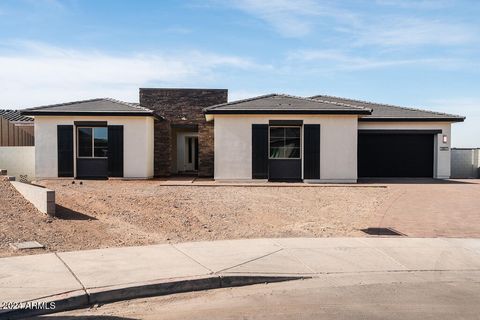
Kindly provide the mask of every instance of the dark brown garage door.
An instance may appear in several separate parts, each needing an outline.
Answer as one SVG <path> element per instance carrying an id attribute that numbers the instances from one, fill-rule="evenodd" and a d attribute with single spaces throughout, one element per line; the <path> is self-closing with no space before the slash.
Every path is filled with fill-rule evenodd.
<path id="1" fill-rule="evenodd" d="M 378 133 L 372 132 L 368 133 L 367 130 L 359 131 L 358 142 L 358 177 L 433 177 L 434 151 L 434 135 L 431 133 L 398 133 L 394 131 Z"/>

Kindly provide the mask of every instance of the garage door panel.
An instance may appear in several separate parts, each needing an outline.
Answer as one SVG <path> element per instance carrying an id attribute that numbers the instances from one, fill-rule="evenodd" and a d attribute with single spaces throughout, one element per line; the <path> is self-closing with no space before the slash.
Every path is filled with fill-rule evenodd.
<path id="1" fill-rule="evenodd" d="M 433 135 L 429 134 L 364 134 L 359 134 L 358 147 L 358 173 L 359 177 L 433 177 L 434 142 Z"/>

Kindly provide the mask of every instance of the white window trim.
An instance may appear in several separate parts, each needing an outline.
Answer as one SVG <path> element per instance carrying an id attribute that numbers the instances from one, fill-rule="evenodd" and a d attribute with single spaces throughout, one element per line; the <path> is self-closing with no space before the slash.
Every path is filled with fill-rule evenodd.
<path id="1" fill-rule="evenodd" d="M 82 159 L 108 159 L 108 157 L 96 157 L 95 154 L 94 132 L 94 129 L 97 128 L 107 128 L 107 136 L 108 134 L 108 127 L 96 127 L 82 126 L 78 126 L 76 129 L 77 136 L 76 139 L 76 144 L 77 158 Z M 83 128 L 92 129 L 92 156 L 79 156 L 80 152 L 79 151 L 79 129 L 85 129 Z"/>
<path id="2" fill-rule="evenodd" d="M 303 150 L 302 137 L 303 135 L 302 126 L 294 125 L 276 125 L 272 126 L 269 126 L 268 131 L 268 159 L 271 160 L 302 160 L 302 148 Z M 299 128 L 300 132 L 300 136 L 299 138 L 300 140 L 299 157 L 295 158 L 290 158 L 280 157 L 282 158 L 276 157 L 271 157 L 270 152 L 270 128 Z"/>

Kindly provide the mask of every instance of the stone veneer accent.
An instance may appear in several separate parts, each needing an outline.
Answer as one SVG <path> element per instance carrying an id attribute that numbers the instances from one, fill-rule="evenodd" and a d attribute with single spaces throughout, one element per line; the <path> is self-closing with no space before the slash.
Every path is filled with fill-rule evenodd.
<path id="1" fill-rule="evenodd" d="M 214 150 L 213 121 L 206 122 L 202 109 L 209 106 L 227 102 L 228 96 L 228 90 L 224 89 L 175 89 L 153 88 L 140 88 L 140 105 L 147 108 L 154 110 L 157 115 L 163 116 L 166 120 L 155 120 L 154 131 L 154 176 L 169 176 L 173 165 L 172 160 L 172 125 L 198 125 L 198 130 L 199 153 L 198 172 L 199 177 L 212 177 L 214 173 Z"/>

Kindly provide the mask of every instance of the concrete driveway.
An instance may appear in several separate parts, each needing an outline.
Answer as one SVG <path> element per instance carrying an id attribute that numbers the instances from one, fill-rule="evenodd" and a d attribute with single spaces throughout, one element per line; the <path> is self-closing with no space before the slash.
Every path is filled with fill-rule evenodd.
<path id="1" fill-rule="evenodd" d="M 471 237 L 476 238 L 480 237 L 480 180 L 452 180 L 442 181 L 430 179 L 398 180 L 384 180 L 377 179 L 364 181 L 360 183 L 380 183 L 385 184 L 395 192 L 394 196 L 376 214 L 371 224 L 372 227 L 391 227 L 411 237 Z"/>

